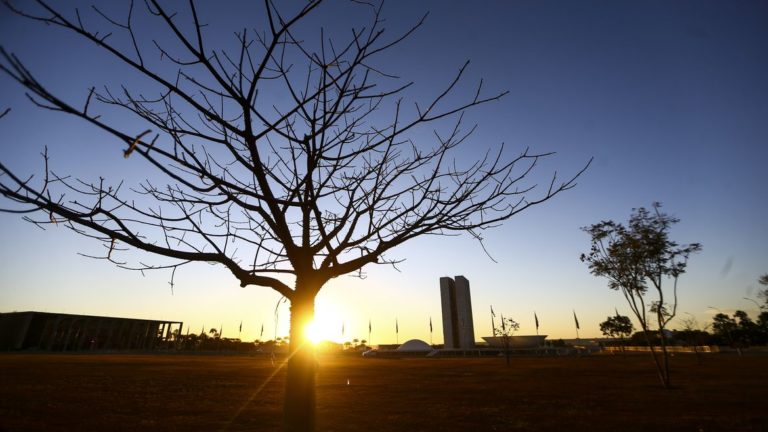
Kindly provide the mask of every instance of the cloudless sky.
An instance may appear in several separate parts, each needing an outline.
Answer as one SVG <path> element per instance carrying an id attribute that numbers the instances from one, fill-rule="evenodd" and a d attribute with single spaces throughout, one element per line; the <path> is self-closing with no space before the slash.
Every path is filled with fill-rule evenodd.
<path id="1" fill-rule="evenodd" d="M 394 35 L 430 12 L 423 28 L 381 60 L 381 67 L 415 84 L 406 97 L 424 101 L 448 83 L 465 60 L 472 60 L 462 95 L 468 94 L 481 77 L 488 93 L 510 90 L 505 99 L 470 111 L 465 121 L 480 127 L 458 157 L 472 161 L 503 142 L 510 158 L 527 147 L 540 152 L 558 152 L 539 167 L 534 179 L 544 184 L 555 169 L 562 177 L 577 172 L 592 156 L 595 160 L 576 188 L 509 220 L 504 226 L 483 233 L 491 260 L 476 241 L 468 237 L 425 237 L 397 249 L 389 256 L 407 259 L 397 267 L 365 267 L 366 279 L 343 277 L 330 282 L 316 300 L 319 318 L 346 330 L 345 340 L 368 338 L 368 320 L 373 326 L 372 343 L 395 342 L 395 319 L 399 321 L 399 341 L 417 337 L 429 341 L 429 318 L 435 323 L 434 343 L 442 343 L 438 277 L 463 275 L 470 280 L 477 340 L 491 333 L 489 306 L 521 322 L 520 334 L 534 334 L 534 310 L 549 338 L 575 338 L 572 310 L 579 316 L 581 337 L 600 336 L 598 324 L 615 310 L 630 315 L 621 295 L 608 289 L 605 280 L 592 277 L 578 256 L 589 249 L 589 237 L 579 228 L 606 219 L 625 221 L 633 208 L 661 201 L 667 212 L 682 219 L 671 234 L 680 243 L 701 242 L 704 250 L 693 257 L 680 283 L 680 314 L 691 313 L 703 324 L 711 320 L 713 306 L 727 312 L 742 308 L 754 315 L 757 307 L 742 297 L 755 297 L 758 277 L 768 271 L 768 1 L 674 1 L 544 1 L 450 2 L 446 1 L 390 2 L 384 6 L 387 31 Z M 58 226 L 42 230 L 11 214 L 0 214 L 0 311 L 29 310 L 179 320 L 196 330 L 223 326 L 224 337 L 236 337 L 242 320 L 244 340 L 257 339 L 263 323 L 265 338 L 287 335 L 288 306 L 280 305 L 276 329 L 274 312 L 279 296 L 263 286 L 241 289 L 225 269 L 201 263 L 180 268 L 172 293 L 169 272 L 134 273 L 77 254 L 104 254 L 102 246 Z M 0 109 L 13 108 L 0 122 L 0 160 L 25 175 L 42 172 L 40 152 L 48 145 L 54 171 L 91 180 L 101 177 L 133 187 L 153 173 L 137 158 L 123 159 L 121 144 L 79 121 L 32 107 L 17 84 L 0 75 Z M 84 101 L 90 85 L 142 87 L 140 81 L 88 44 L 60 30 L 19 19 L 0 9 L 0 44 L 20 57 L 41 82 L 74 101 Z M 236 49 L 234 30 L 264 25 L 260 7 L 247 4 L 200 4 L 207 37 L 218 47 Z M 344 1 L 329 1 L 308 22 L 307 35 L 317 34 L 317 24 L 339 31 L 364 24 L 365 15 Z M 116 15 L 128 8 L 115 2 L 109 6 Z"/>

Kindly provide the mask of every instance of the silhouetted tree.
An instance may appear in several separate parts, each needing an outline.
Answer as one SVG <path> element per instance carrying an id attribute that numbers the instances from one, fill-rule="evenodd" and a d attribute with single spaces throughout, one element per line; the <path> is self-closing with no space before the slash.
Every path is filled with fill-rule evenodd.
<path id="1" fill-rule="evenodd" d="M 763 300 L 763 305 L 760 306 L 761 309 L 768 309 L 768 274 L 764 274 L 758 279 L 758 283 L 766 287 L 759 291 L 757 295 L 759 299 Z"/>
<path id="2" fill-rule="evenodd" d="M 741 350 L 755 344 L 764 344 L 768 343 L 768 312 L 761 312 L 758 318 L 757 322 L 753 321 L 745 311 L 737 310 L 732 317 L 722 313 L 719 313 L 714 316 L 712 326 L 716 335 L 733 347 L 741 354 Z"/>
<path id="3" fill-rule="evenodd" d="M 735 334 L 738 325 L 735 319 L 723 313 L 718 313 L 713 318 L 712 327 L 715 335 L 719 336 L 721 340 L 727 341 L 727 344 L 737 349 L 738 354 L 741 355 L 741 345 L 738 341 Z"/>
<path id="4" fill-rule="evenodd" d="M 506 363 L 507 367 L 510 367 L 511 345 L 511 340 L 515 332 L 519 329 L 520 325 L 513 318 L 505 318 L 502 314 L 501 319 L 500 326 L 493 328 L 494 336 L 501 337 L 504 347 Z"/>
<path id="5" fill-rule="evenodd" d="M 582 229 L 591 236 L 591 248 L 588 254 L 581 254 L 581 260 L 587 263 L 593 275 L 607 278 L 611 289 L 618 290 L 623 294 L 646 336 L 650 326 L 648 312 L 655 318 L 662 349 L 662 362 L 660 362 L 649 339 L 650 350 L 662 384 L 666 389 L 670 385 L 668 352 L 666 346 L 665 326 L 676 315 L 677 305 L 677 284 L 679 278 L 685 271 L 690 254 L 700 251 L 702 246 L 697 243 L 681 246 L 669 239 L 669 229 L 680 220 L 662 212 L 660 203 L 654 203 L 651 210 L 641 208 L 633 210 L 627 226 L 611 221 L 604 221 Z M 647 305 L 645 297 L 650 287 L 656 292 L 657 298 Z M 670 278 L 672 283 L 672 293 L 665 293 L 664 282 Z M 671 294 L 671 300 L 666 296 Z"/>
<path id="6" fill-rule="evenodd" d="M 760 337 L 760 343 L 764 345 L 768 343 L 768 311 L 762 311 L 758 316 L 756 323 Z"/>
<path id="7" fill-rule="evenodd" d="M 634 333 L 630 336 L 629 340 L 632 345 L 653 347 L 660 344 L 660 340 L 659 336 L 657 332 L 653 330 L 643 331 L 642 330 Z"/>
<path id="8" fill-rule="evenodd" d="M 353 1 L 348 5 L 371 11 L 370 23 L 332 41 L 320 30 L 316 39 L 299 37 L 297 29 L 322 1 L 305 1 L 295 13 L 284 14 L 269 0 L 265 2 L 261 26 L 256 32 L 238 31 L 233 49 L 218 49 L 205 40 L 215 29 L 205 23 L 191 1 L 188 13 L 178 14 L 155 0 L 146 0 L 147 14 L 139 15 L 132 2 L 127 17 L 118 17 L 100 7 L 68 14 L 42 1 L 11 10 L 22 16 L 79 35 L 144 80 L 142 89 L 90 89 L 76 102 L 51 90 L 16 56 L 0 50 L 0 71 L 23 86 L 32 101 L 41 107 L 77 117 L 114 138 L 126 157 L 141 158 L 165 177 L 166 185 L 146 180 L 134 191 L 100 178 L 94 182 L 53 174 L 45 151 L 45 170 L 39 181 L 0 163 L 0 192 L 12 205 L 10 211 L 38 214 L 35 224 L 59 224 L 105 244 L 104 259 L 138 270 L 173 269 L 192 262 L 216 263 L 227 268 L 242 287 L 254 285 L 271 288 L 291 301 L 290 348 L 287 364 L 285 419 L 287 430 L 314 429 L 315 358 L 304 331 L 314 314 L 314 298 L 329 279 L 361 271 L 368 264 L 396 264 L 387 252 L 419 236 L 467 233 L 482 241 L 481 232 L 572 187 L 585 168 L 563 181 L 553 175 L 540 192 L 528 176 L 541 159 L 551 154 L 525 151 L 509 159 L 501 147 L 474 160 L 456 157 L 456 151 L 475 129 L 461 123 L 465 110 L 501 98 L 506 92 L 486 94 L 481 82 L 467 93 L 461 93 L 468 62 L 426 103 L 402 103 L 410 83 L 403 83 L 385 69 L 387 59 L 377 60 L 421 26 L 423 19 L 405 32 L 389 37 L 382 26 L 381 5 Z M 170 259 L 171 263 L 128 266 L 116 258 L 125 246 Z M 171 39 L 148 40 L 156 34 L 151 24 L 161 26 Z M 414 132 L 426 125 L 435 142 L 429 143 Z M 137 20 L 147 19 L 140 32 Z"/>
<path id="9" fill-rule="evenodd" d="M 697 363 L 701 363 L 701 356 L 698 350 L 698 345 L 703 345 L 709 336 L 705 330 L 709 325 L 705 326 L 705 329 L 701 329 L 697 320 L 694 316 L 690 315 L 688 317 L 681 320 L 682 330 L 675 333 L 675 337 L 684 341 L 688 345 L 692 346 L 697 359 Z"/>
<path id="10" fill-rule="evenodd" d="M 620 338 L 621 350 L 624 351 L 624 339 L 632 334 L 634 327 L 629 317 L 618 314 L 614 316 L 610 316 L 603 322 L 599 324 L 602 334 L 613 338 L 618 337 Z"/>

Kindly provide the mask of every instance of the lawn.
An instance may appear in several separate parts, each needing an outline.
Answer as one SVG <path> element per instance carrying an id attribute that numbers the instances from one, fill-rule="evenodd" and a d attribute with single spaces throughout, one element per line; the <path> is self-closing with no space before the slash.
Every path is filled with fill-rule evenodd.
<path id="1" fill-rule="evenodd" d="M 346 356 L 320 358 L 317 389 L 318 429 L 322 431 L 570 431 L 661 430 L 692 431 L 768 431 L 768 355 L 708 354 L 698 363 L 693 355 L 676 355 L 672 360 L 672 390 L 661 389 L 648 354 L 623 356 L 597 355 L 582 357 L 514 357 L 509 369 L 500 358 L 375 359 Z M 213 431 L 280 430 L 284 370 L 263 357 L 198 355 L 50 354 L 1 354 L 0 359 L 0 431 L 76 430 L 81 431 Z"/>

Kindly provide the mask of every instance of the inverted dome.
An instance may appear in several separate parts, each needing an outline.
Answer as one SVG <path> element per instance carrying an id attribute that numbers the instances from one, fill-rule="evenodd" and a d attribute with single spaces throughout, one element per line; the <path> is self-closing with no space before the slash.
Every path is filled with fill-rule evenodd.
<path id="1" fill-rule="evenodd" d="M 407 341 L 398 347 L 396 351 L 401 352 L 430 352 L 434 349 L 424 341 L 417 339 L 412 339 Z"/>

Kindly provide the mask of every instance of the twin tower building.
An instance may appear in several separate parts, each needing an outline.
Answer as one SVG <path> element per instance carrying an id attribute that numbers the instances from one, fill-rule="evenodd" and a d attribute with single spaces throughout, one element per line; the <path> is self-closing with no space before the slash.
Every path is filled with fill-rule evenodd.
<path id="1" fill-rule="evenodd" d="M 444 345 L 444 349 L 475 349 L 475 342 L 469 282 L 464 276 L 455 276 L 455 278 L 445 277 L 440 277 L 440 284 Z"/>

